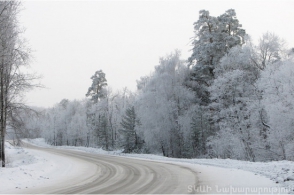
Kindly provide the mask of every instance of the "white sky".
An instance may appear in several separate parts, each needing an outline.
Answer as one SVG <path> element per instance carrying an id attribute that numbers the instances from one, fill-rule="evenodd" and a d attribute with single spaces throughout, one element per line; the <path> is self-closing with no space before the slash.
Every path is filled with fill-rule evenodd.
<path id="1" fill-rule="evenodd" d="M 23 1 L 23 9 L 19 19 L 22 25 L 26 30 L 24 36 L 28 41 L 30 46 L 34 51 L 34 59 L 31 65 L 32 70 L 44 76 L 41 82 L 48 88 L 35 90 L 27 94 L 27 103 L 30 105 L 47 107 L 51 106 L 65 98 L 72 100 L 84 98 L 88 88 L 91 84 L 90 78 L 97 70 L 102 69 L 106 74 L 109 86 L 116 90 L 126 87 L 132 90 L 136 90 L 136 80 L 143 76 L 148 75 L 158 63 L 160 57 L 170 53 L 176 49 L 181 50 L 183 59 L 189 58 L 191 48 L 190 39 L 193 35 L 193 23 L 198 20 L 198 14 L 201 9 L 209 10 L 211 15 L 218 16 L 231 8 L 235 9 L 239 20 L 246 32 L 256 41 L 266 31 L 274 32 L 287 41 L 289 47 L 294 47 L 294 1 L 219 1 L 185 1 L 180 1 Z"/>

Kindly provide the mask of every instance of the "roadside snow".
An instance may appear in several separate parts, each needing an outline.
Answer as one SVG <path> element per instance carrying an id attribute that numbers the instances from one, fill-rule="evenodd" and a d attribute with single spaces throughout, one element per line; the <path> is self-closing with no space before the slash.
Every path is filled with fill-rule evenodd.
<path id="1" fill-rule="evenodd" d="M 6 190 L 27 188 L 34 186 L 32 182 L 27 182 L 30 180 L 37 180 L 41 182 L 49 178 L 43 176 L 42 171 L 44 172 L 44 170 L 41 170 L 37 173 L 35 170 L 40 163 L 46 165 L 50 164 L 48 168 L 52 167 L 50 163 L 48 163 L 48 159 L 46 159 L 29 152 L 28 150 L 20 147 L 15 147 L 6 142 L 5 144 L 6 154 L 7 161 L 6 168 L 0 168 L 0 181 L 1 185 L 0 189 L 0 193 L 6 192 Z M 30 164 L 35 164 L 36 167 L 31 167 Z M 41 169 L 41 167 L 38 168 Z"/>
<path id="2" fill-rule="evenodd" d="M 19 147 L 13 146 L 6 141 L 5 146 L 7 157 L 7 167 L 5 168 L 0 167 L 0 194 L 8 194 L 12 193 L 17 194 L 22 193 L 22 189 L 29 189 L 42 186 L 42 187 L 46 187 L 51 185 L 55 185 L 65 180 L 65 178 L 77 175 L 79 172 L 84 171 L 89 169 L 85 163 L 77 161 L 73 162 L 66 157 L 59 156 L 52 154 L 30 149 Z"/>

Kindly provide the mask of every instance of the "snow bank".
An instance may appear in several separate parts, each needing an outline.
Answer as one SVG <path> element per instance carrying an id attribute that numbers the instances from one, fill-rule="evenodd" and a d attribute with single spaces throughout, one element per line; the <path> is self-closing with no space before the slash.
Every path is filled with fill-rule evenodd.
<path id="1" fill-rule="evenodd" d="M 14 146 L 13 147 L 10 143 L 6 142 L 5 144 L 6 154 L 6 167 L 11 168 L 29 164 L 33 163 L 37 161 L 36 157 L 31 154 L 27 153 L 29 152 L 24 149 L 25 148 Z"/>
<path id="2" fill-rule="evenodd" d="M 0 193 L 4 193 L 8 190 L 15 189 L 20 189 L 33 187 L 37 184 L 44 182 L 46 180 L 51 179 L 46 176 L 49 171 L 53 168 L 54 162 L 50 161 L 42 156 L 37 155 L 27 149 L 22 148 L 13 146 L 7 142 L 5 143 L 6 155 L 7 161 L 6 168 L 0 168 Z M 37 182 L 34 184 L 30 181 L 33 180 Z M 44 169 L 44 165 L 49 168 Z"/>
<path id="3" fill-rule="evenodd" d="M 231 182 L 236 184 L 237 179 L 240 182 L 236 185 L 244 186 L 243 187 L 250 184 L 253 187 L 264 187 L 268 189 L 269 186 L 274 187 L 274 193 L 294 193 L 294 162 L 288 161 L 259 162 L 251 162 L 228 159 L 187 159 L 169 158 L 158 155 L 148 154 L 125 154 L 120 151 L 107 151 L 97 148 L 76 147 L 68 146 L 56 146 L 59 148 L 75 150 L 99 154 L 117 155 L 127 157 L 149 160 L 169 162 L 183 165 L 191 168 L 196 171 L 202 170 L 201 178 L 204 186 L 206 185 L 209 179 L 213 178 L 214 182 L 218 183 L 219 187 L 230 187 Z M 31 143 L 43 147 L 54 147 L 45 143 L 44 138 L 37 138 L 39 139 L 27 140 Z M 195 192 L 194 186 L 190 188 Z M 215 188 L 213 192 L 219 192 Z M 264 192 L 265 188 L 259 192 Z M 273 193 L 269 190 L 269 194 Z M 265 177 L 270 179 L 271 180 L 265 179 Z M 241 182 L 245 182 L 243 185 Z"/>
<path id="4" fill-rule="evenodd" d="M 46 187 L 58 184 L 65 180 L 65 178 L 70 177 L 77 175 L 81 172 L 93 168 L 88 166 L 83 162 L 73 161 L 69 158 L 55 155 L 54 154 L 46 153 L 36 150 L 12 146 L 12 145 L 6 142 L 5 146 L 7 158 L 7 167 L 5 168 L 0 167 L 0 194 L 7 194 L 14 193 L 12 194 L 22 193 L 24 189 L 27 190 L 38 187 Z"/>

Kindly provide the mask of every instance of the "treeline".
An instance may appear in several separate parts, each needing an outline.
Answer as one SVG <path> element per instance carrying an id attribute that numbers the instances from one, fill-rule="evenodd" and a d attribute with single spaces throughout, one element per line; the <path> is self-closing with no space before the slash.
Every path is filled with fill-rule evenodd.
<path id="1" fill-rule="evenodd" d="M 159 64 L 151 74 L 143 77 L 137 81 L 137 91 L 131 92 L 127 89 L 117 92 L 113 92 L 107 88 L 106 76 L 102 70 L 96 72 L 91 78 L 93 82 L 86 95 L 92 98 L 79 101 L 70 101 L 65 99 L 51 108 L 43 110 L 39 117 L 25 117 L 27 137 L 44 137 L 48 143 L 55 145 L 66 145 L 100 147 L 106 150 L 122 149 L 127 152 L 160 153 L 165 156 L 174 157 L 196 158 L 200 157 L 213 158 L 229 158 L 253 161 L 282 160 L 293 160 L 294 138 L 293 129 L 294 117 L 294 71 L 293 50 L 286 49 L 283 41 L 273 33 L 265 33 L 260 39 L 257 45 L 253 44 L 237 19 L 235 11 L 231 9 L 218 17 L 210 16 L 209 12 L 204 10 L 200 11 L 198 21 L 194 23 L 195 36 L 192 43 L 193 47 L 192 54 L 189 59 L 181 59 L 179 50 L 160 59 Z"/>

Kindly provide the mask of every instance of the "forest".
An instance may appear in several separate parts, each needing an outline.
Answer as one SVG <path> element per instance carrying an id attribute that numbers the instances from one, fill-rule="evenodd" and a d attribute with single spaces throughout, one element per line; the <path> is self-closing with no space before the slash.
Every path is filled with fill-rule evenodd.
<path id="1" fill-rule="evenodd" d="M 18 115 L 21 120 L 17 129 L 13 128 L 15 138 L 44 138 L 48 144 L 57 146 L 62 145 L 96 147 L 106 150 L 122 150 L 127 153 L 149 153 L 178 158 L 226 158 L 253 161 L 294 160 L 294 108 L 294 49 L 287 48 L 286 42 L 277 35 L 271 32 L 266 32 L 259 38 L 258 43 L 254 43 L 237 18 L 235 10 L 231 9 L 219 16 L 211 16 L 208 10 L 199 10 L 199 18 L 194 24 L 194 36 L 191 43 L 191 56 L 187 59 L 182 59 L 180 51 L 176 50 L 167 55 L 160 58 L 152 73 L 141 77 L 137 82 L 137 91 L 131 91 L 126 88 L 119 91 L 112 91 L 107 82 L 107 75 L 98 67 L 96 72 L 89 76 L 93 83 L 85 92 L 85 100 L 72 100 L 64 99 L 50 108 L 33 108 L 39 112 L 30 114 L 24 111 L 19 111 Z"/>

